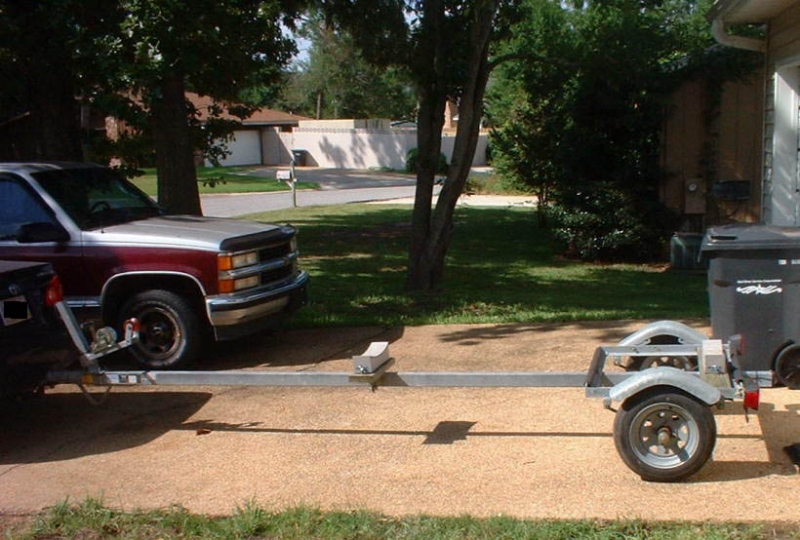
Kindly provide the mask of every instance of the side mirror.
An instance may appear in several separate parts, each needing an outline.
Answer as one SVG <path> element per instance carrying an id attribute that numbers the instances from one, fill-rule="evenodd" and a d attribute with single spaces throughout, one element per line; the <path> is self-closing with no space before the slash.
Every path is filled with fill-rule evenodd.
<path id="1" fill-rule="evenodd" d="M 57 224 L 49 222 L 33 222 L 24 224 L 18 229 L 16 238 L 19 243 L 59 242 L 67 242 L 70 238 L 69 233 L 61 226 Z"/>

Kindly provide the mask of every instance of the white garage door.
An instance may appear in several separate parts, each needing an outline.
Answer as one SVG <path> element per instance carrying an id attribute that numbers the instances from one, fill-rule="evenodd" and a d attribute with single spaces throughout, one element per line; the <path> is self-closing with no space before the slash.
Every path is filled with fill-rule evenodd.
<path id="1" fill-rule="evenodd" d="M 261 149 L 259 133 L 257 130 L 239 130 L 233 132 L 233 139 L 227 143 L 228 150 L 231 152 L 227 158 L 221 161 L 221 165 L 226 166 L 251 165 L 262 164 L 261 153 Z"/>

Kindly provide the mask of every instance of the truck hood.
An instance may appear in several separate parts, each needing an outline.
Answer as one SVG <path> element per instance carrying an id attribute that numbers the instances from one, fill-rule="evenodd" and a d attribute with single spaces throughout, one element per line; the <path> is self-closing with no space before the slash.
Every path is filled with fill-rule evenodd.
<path id="1" fill-rule="evenodd" d="M 247 249 L 247 244 L 262 242 L 270 237 L 293 233 L 294 229 L 289 226 L 279 226 L 255 222 L 231 219 L 179 215 L 158 217 L 105 227 L 91 231 L 84 231 L 83 236 L 84 245 L 100 244 L 107 245 L 119 244 L 128 246 L 176 248 L 209 250 L 213 251 L 226 250 Z"/>

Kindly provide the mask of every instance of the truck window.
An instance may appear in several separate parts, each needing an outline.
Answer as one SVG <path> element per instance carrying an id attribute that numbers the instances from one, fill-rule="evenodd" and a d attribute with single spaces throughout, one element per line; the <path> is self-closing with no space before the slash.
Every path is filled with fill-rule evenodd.
<path id="1" fill-rule="evenodd" d="M 10 178 L 0 177 L 0 240 L 6 240 L 15 238 L 19 227 L 27 223 L 42 222 L 54 222 L 53 217 L 40 200 L 31 192 L 18 182 Z"/>
<path id="2" fill-rule="evenodd" d="M 41 171 L 32 175 L 39 184 L 64 210 L 76 224 L 84 230 L 89 230 L 103 226 L 124 223 L 139 219 L 160 215 L 162 211 L 152 200 L 135 186 L 110 170 L 98 168 L 88 169 L 68 169 Z"/>

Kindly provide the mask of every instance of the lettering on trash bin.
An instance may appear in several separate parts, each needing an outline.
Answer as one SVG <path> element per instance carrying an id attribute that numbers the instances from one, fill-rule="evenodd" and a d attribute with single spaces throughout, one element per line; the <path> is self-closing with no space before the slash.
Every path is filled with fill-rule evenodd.
<path id="1" fill-rule="evenodd" d="M 737 284 L 736 292 L 742 294 L 749 295 L 753 294 L 758 295 L 764 295 L 779 294 L 783 292 L 783 288 L 778 285 L 782 283 L 782 280 L 739 280 Z"/>

